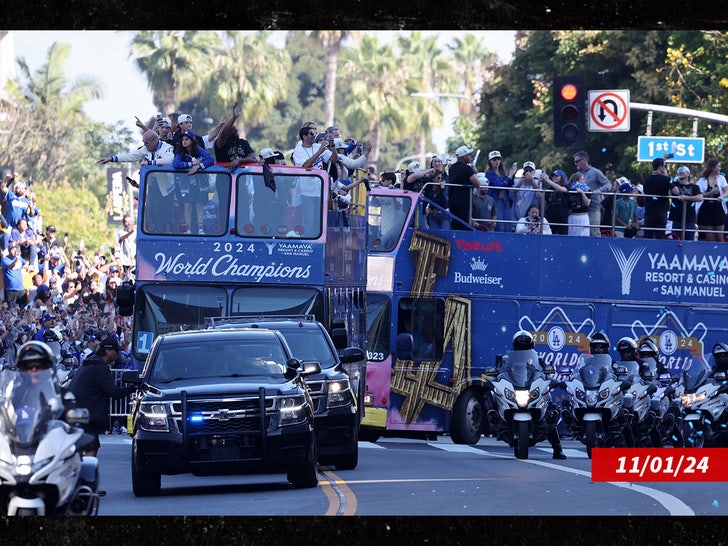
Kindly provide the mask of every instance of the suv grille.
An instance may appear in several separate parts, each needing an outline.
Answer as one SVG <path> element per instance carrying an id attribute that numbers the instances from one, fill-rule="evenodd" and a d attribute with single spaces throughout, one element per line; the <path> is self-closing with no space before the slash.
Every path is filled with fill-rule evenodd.
<path id="1" fill-rule="evenodd" d="M 222 434 L 226 435 L 261 431 L 261 417 L 259 409 L 259 399 L 256 395 L 237 399 L 221 400 L 188 400 L 187 405 L 188 415 L 201 415 L 202 420 L 197 422 L 188 422 L 187 430 L 189 434 Z M 265 402 L 266 415 L 265 428 L 269 426 L 274 411 L 275 397 L 266 397 Z M 182 430 L 182 404 L 179 402 L 172 405 L 174 420 L 180 433 Z"/>

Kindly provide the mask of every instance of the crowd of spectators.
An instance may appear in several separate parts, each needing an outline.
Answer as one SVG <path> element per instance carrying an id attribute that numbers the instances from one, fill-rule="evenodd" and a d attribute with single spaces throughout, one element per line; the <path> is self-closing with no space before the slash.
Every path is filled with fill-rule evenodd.
<path id="1" fill-rule="evenodd" d="M 57 343 L 63 355 L 72 357 L 76 366 L 93 351 L 95 342 L 110 335 L 116 336 L 127 353 L 131 342 L 131 325 L 129 317 L 119 317 L 115 302 L 116 290 L 121 283 L 134 278 L 136 228 L 130 215 L 125 216 L 117 233 L 117 248 L 103 247 L 94 252 L 84 247 L 82 240 L 78 246 L 70 247 L 68 232 L 59 237 L 56 225 L 43 225 L 41 211 L 37 206 L 31 182 L 21 182 L 14 173 L 6 175 L 0 186 L 3 201 L 0 223 L 3 227 L 0 243 L 2 247 L 2 283 L 0 314 L 0 358 L 5 365 L 13 365 L 17 350 L 23 343 L 32 339 Z"/>

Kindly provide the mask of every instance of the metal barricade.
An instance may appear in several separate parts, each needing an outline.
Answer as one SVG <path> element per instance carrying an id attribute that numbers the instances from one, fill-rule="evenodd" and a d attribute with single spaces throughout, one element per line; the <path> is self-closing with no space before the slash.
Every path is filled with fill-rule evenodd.
<path id="1" fill-rule="evenodd" d="M 109 419 L 109 431 L 120 433 L 122 427 L 128 428 L 128 419 L 131 414 L 132 395 L 128 395 L 120 399 L 114 400 L 110 400 Z M 114 376 L 116 386 L 123 386 L 121 380 L 121 376 L 125 369 L 111 369 Z"/>

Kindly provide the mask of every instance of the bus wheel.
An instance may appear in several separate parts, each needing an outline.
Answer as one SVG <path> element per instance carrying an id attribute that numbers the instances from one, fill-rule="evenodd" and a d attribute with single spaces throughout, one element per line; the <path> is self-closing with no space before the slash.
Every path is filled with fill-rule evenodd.
<path id="1" fill-rule="evenodd" d="M 477 443 L 480 439 L 484 423 L 484 416 L 483 406 L 476 393 L 472 390 L 467 390 L 461 394 L 456 402 L 452 412 L 451 421 L 451 429 L 450 434 L 454 443 L 459 444 L 467 444 L 472 445 Z"/>

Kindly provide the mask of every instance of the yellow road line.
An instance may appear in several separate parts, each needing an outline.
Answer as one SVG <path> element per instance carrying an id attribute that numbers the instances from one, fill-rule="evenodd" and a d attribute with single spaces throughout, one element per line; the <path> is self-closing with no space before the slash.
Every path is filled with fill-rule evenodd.
<path id="1" fill-rule="evenodd" d="M 329 502 L 329 507 L 325 515 L 329 516 L 336 515 L 355 515 L 358 504 L 356 497 L 349 487 L 347 486 L 345 481 L 332 472 L 327 470 L 320 470 L 319 474 L 324 476 L 328 480 L 320 485 Z"/>

